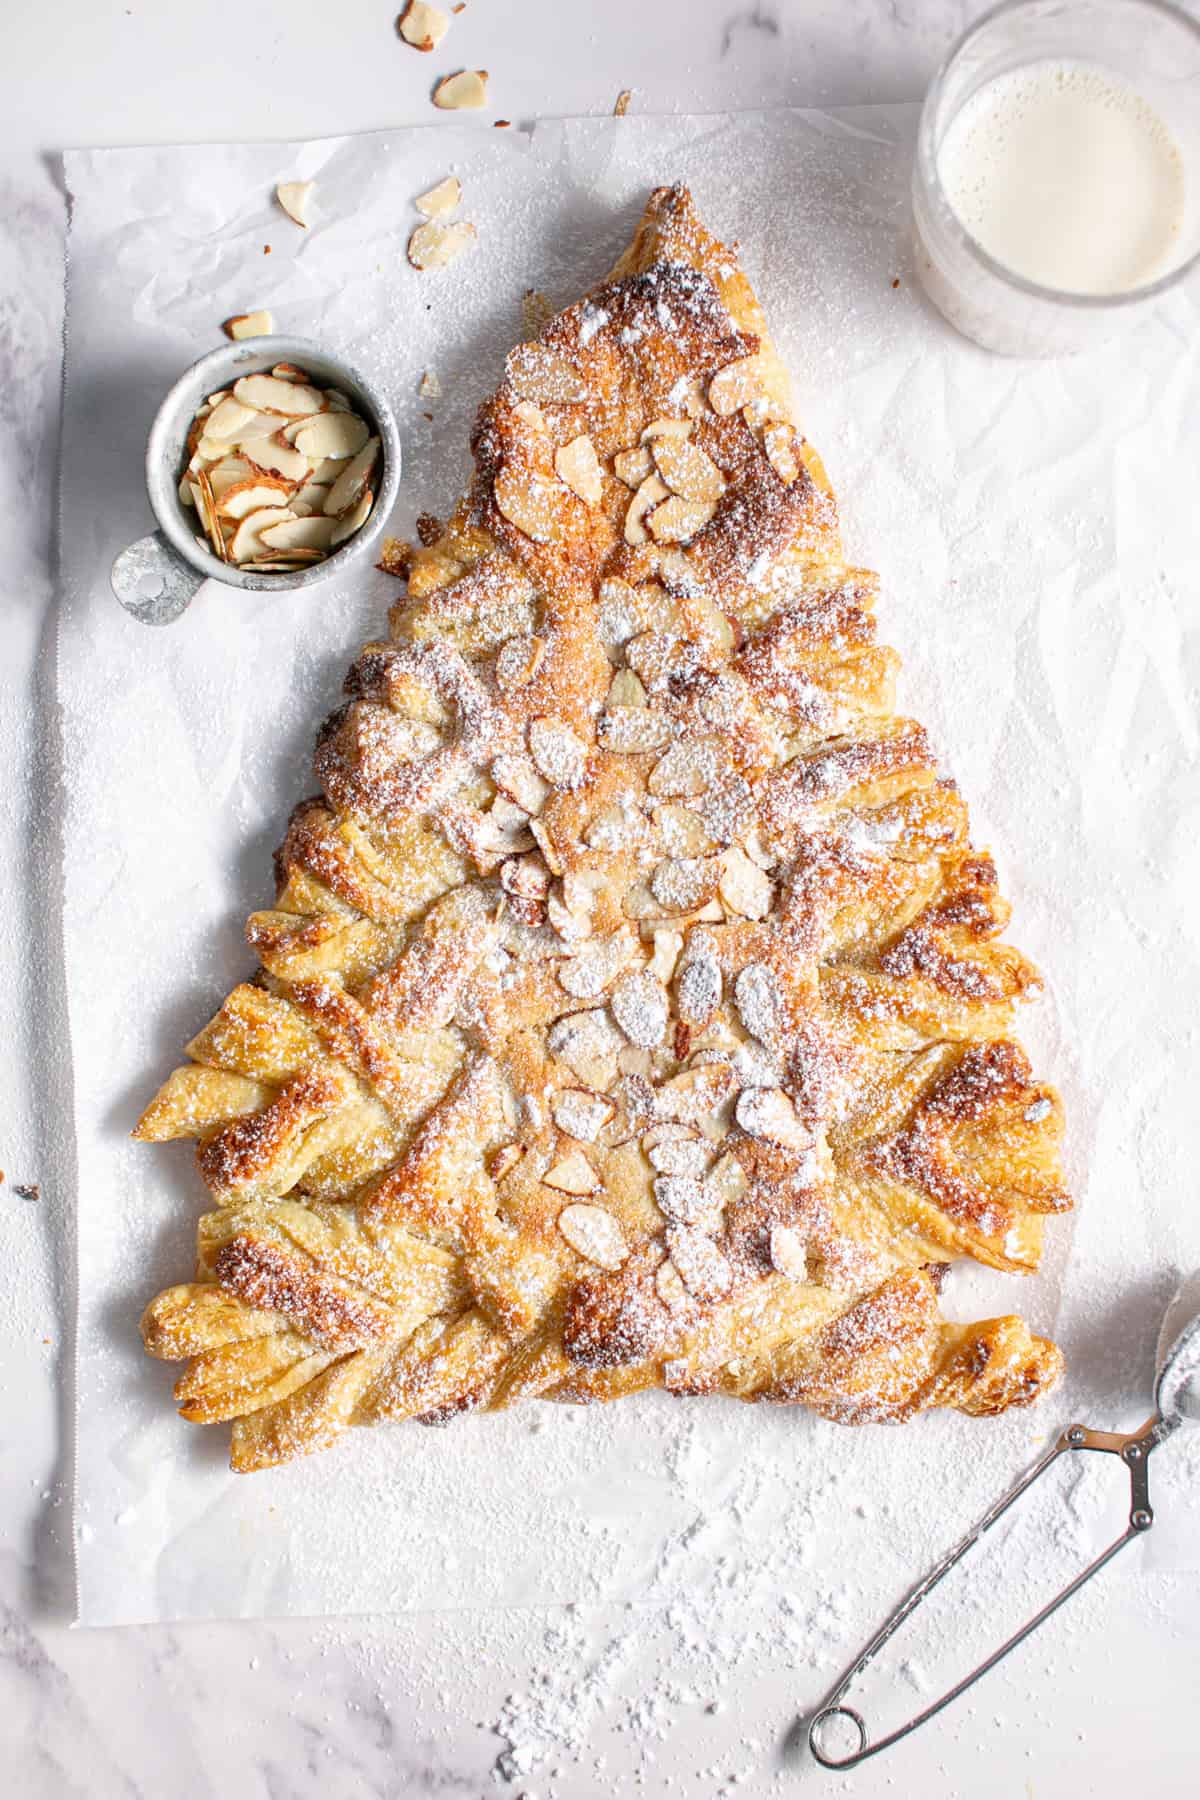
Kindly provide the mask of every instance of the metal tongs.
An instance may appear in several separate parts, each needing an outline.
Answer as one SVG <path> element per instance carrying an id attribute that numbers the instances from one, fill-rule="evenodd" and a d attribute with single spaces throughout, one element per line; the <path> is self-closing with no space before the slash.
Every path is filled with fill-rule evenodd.
<path id="1" fill-rule="evenodd" d="M 1130 1543 L 1147 1533 L 1155 1522 L 1149 1494 L 1149 1457 L 1180 1425 L 1200 1423 L 1200 1271 L 1183 1285 L 1168 1308 L 1160 1331 L 1154 1392 L 1156 1411 L 1142 1427 L 1128 1434 L 1093 1429 L 1078 1423 L 1067 1426 L 1053 1445 L 903 1600 L 840 1679 L 809 1722 L 808 1739 L 812 1754 L 823 1767 L 845 1771 L 899 1742 L 945 1709 L 1009 1654 Z M 873 1743 L 861 1713 L 842 1702 L 851 1685 L 942 1580 L 1016 1501 L 1065 1453 L 1092 1451 L 1118 1456 L 1129 1470 L 1130 1508 L 1127 1528 L 1051 1601 L 963 1679 L 909 1721 Z M 841 1756 L 821 1746 L 822 1735 L 833 1720 L 847 1720 L 857 1732 L 858 1747 Z"/>

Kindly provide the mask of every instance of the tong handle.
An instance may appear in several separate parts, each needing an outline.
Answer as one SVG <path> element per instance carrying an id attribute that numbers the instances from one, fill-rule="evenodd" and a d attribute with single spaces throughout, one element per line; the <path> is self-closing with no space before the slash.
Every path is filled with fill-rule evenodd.
<path id="1" fill-rule="evenodd" d="M 952 1703 L 1029 1636 L 1125 1546 L 1151 1528 L 1153 1521 L 1148 1484 L 1148 1458 L 1152 1449 L 1173 1429 L 1173 1421 L 1164 1421 L 1156 1414 L 1136 1432 L 1125 1434 L 1098 1431 L 1075 1423 L 1062 1432 L 1056 1442 L 907 1596 L 883 1624 L 852 1666 L 845 1672 L 809 1724 L 809 1746 L 816 1760 L 827 1769 L 849 1769 L 901 1740 Z M 1032 1618 L 964 1678 L 914 1718 L 873 1744 L 861 1713 L 842 1703 L 848 1688 L 929 1594 L 1005 1512 L 1066 1452 L 1086 1450 L 1119 1455 L 1129 1470 L 1132 1487 L 1128 1528 Z M 835 1717 L 850 1721 L 858 1735 L 858 1748 L 840 1757 L 821 1749 L 820 1734 Z"/>

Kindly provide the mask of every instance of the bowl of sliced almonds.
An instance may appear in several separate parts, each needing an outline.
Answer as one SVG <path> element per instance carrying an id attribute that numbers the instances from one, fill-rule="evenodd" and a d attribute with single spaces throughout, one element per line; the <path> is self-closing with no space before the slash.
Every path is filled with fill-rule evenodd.
<path id="1" fill-rule="evenodd" d="M 163 401 L 149 436 L 145 485 L 159 529 L 124 550 L 112 566 L 113 591 L 128 611 L 145 623 L 164 624 L 178 618 L 207 579 L 254 591 L 306 587 L 342 572 L 351 562 L 369 553 L 387 521 L 398 492 L 402 454 L 391 407 L 373 379 L 308 340 L 271 334 L 234 343 L 200 359 L 176 383 Z"/>

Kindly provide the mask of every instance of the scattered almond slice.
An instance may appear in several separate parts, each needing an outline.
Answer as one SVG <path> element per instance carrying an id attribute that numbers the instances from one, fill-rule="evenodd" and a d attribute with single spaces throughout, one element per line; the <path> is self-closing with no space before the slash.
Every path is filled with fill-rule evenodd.
<path id="1" fill-rule="evenodd" d="M 314 549 L 327 550 L 330 546 L 337 520 L 324 515 L 317 514 L 307 517 L 292 516 L 287 520 L 260 529 L 258 534 L 262 543 L 272 550 Z"/>
<path id="2" fill-rule="evenodd" d="M 668 744 L 672 730 L 671 720 L 646 707 L 622 705 L 608 708 L 598 722 L 598 737 L 603 747 L 611 753 L 637 755 L 660 751 Z"/>
<path id="3" fill-rule="evenodd" d="M 438 82 L 433 91 L 433 104 L 443 110 L 481 109 L 487 102 L 487 70 L 464 70 L 444 78 Z"/>
<path id="4" fill-rule="evenodd" d="M 636 489 L 652 471 L 653 465 L 649 448 L 639 447 L 619 452 L 614 456 L 614 471 L 618 479 L 628 486 Z"/>
<path id="5" fill-rule="evenodd" d="M 784 424 L 773 424 L 766 427 L 763 434 L 764 449 L 774 471 L 785 485 L 791 485 L 798 478 L 800 465 L 793 448 L 791 428 Z"/>
<path id="6" fill-rule="evenodd" d="M 417 197 L 414 204 L 418 212 L 428 219 L 441 219 L 454 212 L 462 201 L 462 190 L 460 180 L 454 175 L 447 177 L 433 187 Z"/>
<path id="7" fill-rule="evenodd" d="M 528 728 L 529 751 L 538 771 L 553 788 L 572 791 L 582 783 L 587 770 L 588 747 L 564 721 L 549 717 L 538 717 L 531 721 Z"/>
<path id="8" fill-rule="evenodd" d="M 271 335 L 275 329 L 273 315 L 267 310 L 261 309 L 247 314 L 235 315 L 224 321 L 222 329 L 231 340 L 240 341 L 259 336 Z"/>
<path id="9" fill-rule="evenodd" d="M 584 938 L 572 955 L 561 963 L 558 970 L 559 983 L 573 998 L 594 999 L 605 993 L 633 956 L 636 947 L 631 934 L 625 929 L 603 937 Z"/>
<path id="10" fill-rule="evenodd" d="M 420 397 L 426 399 L 435 399 L 440 397 L 442 392 L 440 380 L 433 370 L 426 370 L 422 377 L 418 391 Z"/>
<path id="11" fill-rule="evenodd" d="M 627 112 L 632 96 L 632 90 L 626 89 L 620 91 L 614 104 L 613 111 L 613 117 L 623 117 Z"/>
<path id="12" fill-rule="evenodd" d="M 672 417 L 659 417 L 652 421 L 641 432 L 641 444 L 648 445 L 660 438 L 688 439 L 693 429 L 693 422 L 689 419 L 683 419 Z"/>
<path id="13" fill-rule="evenodd" d="M 495 758 L 491 768 L 491 777 L 496 788 L 533 817 L 539 815 L 552 789 L 539 773 L 532 760 L 518 753 L 506 752 Z"/>
<path id="14" fill-rule="evenodd" d="M 602 494 L 602 470 L 591 438 L 581 434 L 555 452 L 555 470 L 566 486 L 588 505 L 593 507 L 598 505 Z"/>
<path id="15" fill-rule="evenodd" d="M 594 1193 L 601 1185 L 599 1177 L 585 1153 L 579 1149 L 572 1149 L 550 1167 L 542 1177 L 543 1185 L 568 1194 L 583 1195 Z"/>
<path id="16" fill-rule="evenodd" d="M 311 180 L 302 182 L 289 182 L 278 184 L 275 191 L 276 199 L 280 207 L 292 221 L 302 228 L 308 227 L 307 210 L 315 185 Z"/>
<path id="17" fill-rule="evenodd" d="M 288 508 L 268 507 L 252 511 L 240 522 L 229 547 L 230 561 L 241 563 L 266 554 L 268 548 L 261 543 L 261 531 L 266 528 L 295 518 Z"/>
<path id="18" fill-rule="evenodd" d="M 630 1042 L 642 1048 L 653 1049 L 665 1039 L 670 1010 L 668 997 L 662 984 L 644 969 L 622 975 L 615 986 L 609 1004 L 618 1025 Z"/>
<path id="19" fill-rule="evenodd" d="M 729 363 L 711 378 L 708 391 L 709 404 L 718 416 L 728 416 L 750 403 L 759 395 L 760 387 L 757 372 L 757 357 L 748 356 Z"/>
<path id="20" fill-rule="evenodd" d="M 668 1228 L 667 1241 L 671 1259 L 689 1293 L 698 1300 L 708 1304 L 723 1297 L 732 1286 L 733 1272 L 727 1259 L 710 1238 L 694 1226 L 676 1225 Z"/>
<path id="21" fill-rule="evenodd" d="M 353 456 L 364 447 L 369 437 L 369 431 L 365 421 L 352 412 L 330 411 L 321 414 L 302 425 L 294 439 L 295 446 L 313 465 L 326 458 L 340 460 Z"/>
<path id="22" fill-rule="evenodd" d="M 475 226 L 464 221 L 445 224 L 432 220 L 415 229 L 408 242 L 407 255 L 411 265 L 422 272 L 448 266 L 475 243 L 477 236 Z"/>
<path id="23" fill-rule="evenodd" d="M 498 653 L 495 670 L 497 685 L 506 692 L 529 684 L 534 678 L 545 654 L 546 644 L 544 639 L 521 634 L 506 640 Z"/>
<path id="24" fill-rule="evenodd" d="M 814 1141 L 812 1134 L 799 1118 L 791 1099 L 782 1088 L 761 1086 L 743 1088 L 738 1097 L 735 1110 L 736 1121 L 748 1135 L 775 1143 L 785 1148 L 800 1152 L 811 1149 Z"/>
<path id="25" fill-rule="evenodd" d="M 295 365 L 286 362 L 282 362 L 272 367 L 270 373 L 276 378 L 306 385 L 311 385 L 308 373 Z M 332 399 L 334 390 L 326 390 L 326 400 Z"/>
<path id="26" fill-rule="evenodd" d="M 399 17 L 397 27 L 400 35 L 409 45 L 422 52 L 432 52 L 444 37 L 451 23 L 449 16 L 438 8 L 421 0 L 408 0 L 406 7 Z"/>
<path id="27" fill-rule="evenodd" d="M 714 858 L 694 857 L 666 859 L 656 866 L 651 877 L 650 885 L 653 896 L 669 913 L 691 912 L 711 898 L 717 892 L 719 865 Z"/>
<path id="28" fill-rule="evenodd" d="M 320 412 L 324 404 L 322 395 L 314 386 L 268 374 L 256 374 L 242 377 L 234 384 L 234 397 L 245 405 L 260 410 L 281 413 L 289 417 Z"/>
<path id="29" fill-rule="evenodd" d="M 583 1142 L 594 1142 L 602 1128 L 615 1116 L 616 1104 L 607 1096 L 576 1088 L 565 1088 L 555 1096 L 551 1109 L 554 1121 L 559 1130 Z"/>
<path id="30" fill-rule="evenodd" d="M 658 1296 L 669 1312 L 675 1313 L 685 1310 L 690 1303 L 690 1296 L 673 1262 L 668 1257 L 660 1266 L 655 1275 L 655 1286 Z"/>
<path id="31" fill-rule="evenodd" d="M 657 543 L 690 543 L 711 520 L 715 509 L 711 502 L 697 502 L 673 495 L 648 513 L 649 532 Z"/>
<path id="32" fill-rule="evenodd" d="M 252 476 L 240 482 L 236 482 L 219 496 L 217 503 L 218 514 L 232 520 L 240 521 L 254 511 L 288 502 L 292 492 L 291 484 L 284 480 Z"/>
<path id="33" fill-rule="evenodd" d="M 374 492 L 368 485 L 362 492 L 356 505 L 343 517 L 335 522 L 335 526 L 330 539 L 330 548 L 335 548 L 359 530 L 366 521 L 374 505 Z"/>
<path id="34" fill-rule="evenodd" d="M 724 852 L 719 892 L 721 899 L 729 912 L 748 919 L 761 919 L 767 917 L 773 903 L 775 890 L 772 881 L 738 845 Z"/>
<path id="35" fill-rule="evenodd" d="M 646 477 L 636 491 L 627 510 L 624 526 L 624 537 L 627 544 L 634 546 L 648 543 L 648 534 L 642 521 L 649 510 L 670 498 L 669 490 L 657 475 L 651 474 Z"/>
<path id="36" fill-rule="evenodd" d="M 675 494 L 688 501 L 703 503 L 715 503 L 725 491 L 726 481 L 720 470 L 703 449 L 685 437 L 660 435 L 652 441 L 652 455 L 659 474 Z"/>
<path id="37" fill-rule="evenodd" d="M 585 389 L 580 377 L 565 357 L 540 342 L 521 344 L 506 359 L 506 374 L 514 389 L 522 398 L 538 404 L 567 404 L 584 398 Z"/>
<path id="38" fill-rule="evenodd" d="M 806 1247 L 804 1238 L 793 1226 L 775 1226 L 770 1229 L 769 1242 L 769 1253 L 772 1266 L 780 1273 L 793 1280 L 804 1281 L 808 1280 Z"/>
<path id="39" fill-rule="evenodd" d="M 324 513 L 333 516 L 339 515 L 355 504 L 372 470 L 380 449 L 380 438 L 372 435 L 357 454 L 353 456 L 344 471 L 339 474 L 333 484 L 324 505 Z"/>

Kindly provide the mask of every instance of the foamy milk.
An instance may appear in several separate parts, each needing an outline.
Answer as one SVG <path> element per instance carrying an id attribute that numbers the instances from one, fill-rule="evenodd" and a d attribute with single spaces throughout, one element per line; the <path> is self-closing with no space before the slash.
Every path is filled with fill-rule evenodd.
<path id="1" fill-rule="evenodd" d="M 1150 283 L 1169 268 L 1185 218 L 1185 167 L 1178 145 L 1161 117 L 1137 92 L 1104 71 L 1082 64 L 1045 61 L 989 80 L 964 104 L 947 129 L 936 158 L 943 189 L 960 220 L 982 248 L 1007 269 L 1043 286 L 1079 295 L 1115 295 Z"/>

